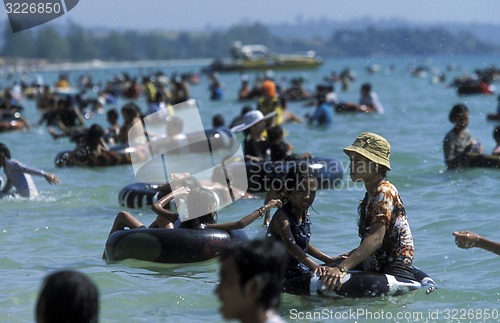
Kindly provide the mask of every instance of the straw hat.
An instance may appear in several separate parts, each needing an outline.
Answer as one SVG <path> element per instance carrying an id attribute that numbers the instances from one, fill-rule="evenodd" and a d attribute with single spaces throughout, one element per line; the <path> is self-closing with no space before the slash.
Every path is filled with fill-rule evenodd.
<path id="1" fill-rule="evenodd" d="M 343 151 L 348 155 L 352 152 L 356 152 L 374 162 L 384 166 L 390 170 L 390 151 L 391 147 L 389 142 L 381 136 L 373 133 L 365 132 L 359 135 L 353 143 L 353 144 L 343 149 Z"/>
<path id="2" fill-rule="evenodd" d="M 252 110 L 243 115 L 243 117 L 242 124 L 240 124 L 236 126 L 231 129 L 232 132 L 240 132 L 245 130 L 249 128 L 259 122 L 263 120 L 265 120 L 275 116 L 277 112 L 272 112 L 268 114 L 265 117 L 263 114 L 260 110 Z"/>

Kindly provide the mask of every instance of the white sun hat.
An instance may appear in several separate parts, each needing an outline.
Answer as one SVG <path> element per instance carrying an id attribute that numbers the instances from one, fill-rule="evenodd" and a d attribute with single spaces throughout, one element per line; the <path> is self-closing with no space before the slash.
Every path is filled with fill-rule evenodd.
<path id="1" fill-rule="evenodd" d="M 265 120 L 275 116 L 276 112 L 275 111 L 270 113 L 265 116 L 263 114 L 260 110 L 252 110 L 243 115 L 242 123 L 232 128 L 231 129 L 232 132 L 240 132 L 245 130 L 249 128 L 259 122 L 263 120 Z"/>

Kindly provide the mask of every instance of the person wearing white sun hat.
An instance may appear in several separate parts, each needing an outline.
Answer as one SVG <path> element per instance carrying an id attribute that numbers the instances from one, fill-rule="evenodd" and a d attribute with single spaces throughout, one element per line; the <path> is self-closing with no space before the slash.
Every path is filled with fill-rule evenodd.
<path id="1" fill-rule="evenodd" d="M 260 161 L 265 160 L 267 150 L 269 145 L 267 139 L 262 136 L 266 126 L 265 121 L 266 120 L 275 116 L 277 112 L 273 112 L 265 115 L 259 110 L 252 110 L 243 115 L 242 123 L 232 128 L 231 131 L 236 133 L 240 132 L 244 132 L 243 151 L 245 156 L 245 160 L 250 161 Z"/>

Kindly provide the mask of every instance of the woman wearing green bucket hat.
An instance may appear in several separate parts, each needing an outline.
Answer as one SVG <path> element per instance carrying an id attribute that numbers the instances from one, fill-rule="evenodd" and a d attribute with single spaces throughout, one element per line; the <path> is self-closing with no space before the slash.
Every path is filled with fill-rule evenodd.
<path id="1" fill-rule="evenodd" d="M 358 207 L 359 218 L 358 225 L 358 233 L 361 238 L 361 244 L 352 251 L 335 267 L 328 269 L 326 274 L 322 275 L 322 280 L 329 290 L 339 289 L 349 278 L 345 277 L 349 270 L 354 269 L 370 272 L 394 275 L 397 278 L 415 280 L 412 267 L 414 254 L 413 239 L 403 203 L 395 186 L 386 180 L 386 173 L 391 169 L 390 160 L 390 143 L 383 137 L 373 133 L 366 132 L 359 135 L 351 146 L 345 147 L 344 152 L 350 157 L 350 176 L 353 181 L 362 181 L 366 190 L 364 198 Z"/>

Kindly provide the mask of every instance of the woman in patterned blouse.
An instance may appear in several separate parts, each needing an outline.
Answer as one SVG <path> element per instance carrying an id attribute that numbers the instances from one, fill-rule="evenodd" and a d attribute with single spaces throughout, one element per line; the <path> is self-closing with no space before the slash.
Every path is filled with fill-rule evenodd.
<path id="1" fill-rule="evenodd" d="M 352 145 L 343 150 L 350 157 L 350 174 L 352 181 L 363 181 L 366 191 L 365 196 L 358 208 L 359 215 L 358 232 L 361 238 L 361 242 L 359 246 L 348 254 L 346 258 L 335 267 L 330 268 L 320 277 L 330 292 L 342 286 L 343 279 L 350 269 L 359 269 L 369 272 L 389 274 L 405 279 L 415 280 L 412 268 L 414 255 L 413 240 L 411 232 L 403 203 L 395 186 L 386 180 L 386 174 L 390 169 L 390 143 L 384 138 L 374 133 L 361 133 Z"/>

